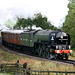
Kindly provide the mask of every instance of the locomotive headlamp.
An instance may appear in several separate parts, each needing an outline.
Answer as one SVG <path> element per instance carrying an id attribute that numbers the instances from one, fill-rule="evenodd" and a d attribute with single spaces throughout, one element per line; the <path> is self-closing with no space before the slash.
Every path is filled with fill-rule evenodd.
<path id="1" fill-rule="evenodd" d="M 56 49 L 58 49 L 58 45 L 56 45 Z"/>
<path id="2" fill-rule="evenodd" d="M 64 51 L 64 48 L 63 49 Z"/>
<path id="3" fill-rule="evenodd" d="M 71 49 L 71 46 L 69 44 L 69 49 Z"/>
<path id="4" fill-rule="evenodd" d="M 63 39 L 63 35 L 61 35 L 61 39 Z"/>
<path id="5" fill-rule="evenodd" d="M 72 53 L 72 50 L 70 50 L 70 53 Z"/>
<path id="6" fill-rule="evenodd" d="M 57 53 L 60 53 L 59 49 L 58 51 L 57 49 Z"/>

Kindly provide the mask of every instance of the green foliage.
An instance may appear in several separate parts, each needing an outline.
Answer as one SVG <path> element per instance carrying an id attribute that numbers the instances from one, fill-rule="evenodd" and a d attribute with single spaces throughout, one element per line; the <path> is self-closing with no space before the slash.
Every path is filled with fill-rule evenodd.
<path id="1" fill-rule="evenodd" d="M 32 29 L 32 26 L 33 22 L 31 18 L 30 17 L 26 18 L 28 19 L 22 18 L 17 17 L 17 22 L 15 26 L 13 27 L 19 29 L 22 27 L 24 28 L 30 26 L 30 29 Z"/>
<path id="2" fill-rule="evenodd" d="M 52 22 L 49 22 L 46 16 L 41 15 L 41 13 L 36 14 L 34 15 L 35 17 L 33 21 L 33 22 L 36 26 L 37 27 L 41 27 L 43 29 L 52 29 L 53 31 L 54 26 L 50 23 Z"/>
<path id="3" fill-rule="evenodd" d="M 65 23 L 64 23 L 62 28 L 63 30 L 64 31 L 65 31 L 71 35 L 71 40 L 72 48 L 75 48 L 75 0 L 70 0 L 69 5 L 68 3 L 69 12 L 68 10 L 68 15 L 66 17 Z"/>
<path id="4" fill-rule="evenodd" d="M 32 19 L 28 17 L 27 20 L 27 26 L 30 26 L 30 30 L 32 30 L 33 20 Z"/>
<path id="5" fill-rule="evenodd" d="M 36 25 L 36 27 L 41 27 L 43 29 L 52 29 L 53 30 L 58 29 L 52 25 L 51 22 L 49 22 L 46 16 L 41 15 L 41 13 L 37 13 L 39 14 L 34 14 L 34 18 L 33 19 L 29 17 L 27 19 L 25 18 L 21 18 L 17 17 L 17 22 L 14 28 L 20 29 L 22 26 L 24 28 L 30 26 L 30 30 L 31 30 L 33 25 Z"/>
<path id="6" fill-rule="evenodd" d="M 15 26 L 15 21 L 13 20 L 8 19 L 6 23 L 5 23 L 7 27 L 12 28 Z"/>
<path id="7" fill-rule="evenodd" d="M 14 73 L 0 73 L 0 75 L 14 75 Z"/>
<path id="8" fill-rule="evenodd" d="M 19 29 L 22 27 L 25 27 L 26 25 L 26 19 L 17 17 L 17 22 L 15 26 L 13 27 Z"/>

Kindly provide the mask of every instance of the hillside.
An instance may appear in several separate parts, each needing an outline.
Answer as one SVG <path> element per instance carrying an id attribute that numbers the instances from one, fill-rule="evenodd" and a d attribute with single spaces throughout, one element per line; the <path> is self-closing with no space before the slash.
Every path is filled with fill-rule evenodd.
<path id="1" fill-rule="evenodd" d="M 40 60 L 38 59 L 30 58 L 23 56 L 11 53 L 7 52 L 0 48 L 0 64 L 3 63 L 16 63 L 17 60 L 21 61 L 20 62 L 20 64 L 25 64 L 23 63 L 27 62 L 28 66 L 29 67 L 33 70 L 47 70 L 60 71 L 66 71 L 64 70 L 69 71 L 74 71 L 75 70 L 75 66 L 70 65 L 66 65 L 60 64 L 62 65 L 58 64 L 52 62 Z"/>

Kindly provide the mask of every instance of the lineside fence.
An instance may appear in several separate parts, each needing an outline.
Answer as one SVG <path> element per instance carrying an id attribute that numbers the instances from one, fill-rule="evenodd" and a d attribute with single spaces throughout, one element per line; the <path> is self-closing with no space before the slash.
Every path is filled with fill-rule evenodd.
<path id="1" fill-rule="evenodd" d="M 75 75 L 75 71 L 71 72 L 65 71 L 41 71 L 31 70 L 31 68 L 27 68 L 27 63 L 22 64 L 24 65 L 20 64 L 19 65 L 19 61 L 18 59 L 17 63 L 13 64 L 0 64 L 0 73 L 13 73 L 13 75 Z"/>

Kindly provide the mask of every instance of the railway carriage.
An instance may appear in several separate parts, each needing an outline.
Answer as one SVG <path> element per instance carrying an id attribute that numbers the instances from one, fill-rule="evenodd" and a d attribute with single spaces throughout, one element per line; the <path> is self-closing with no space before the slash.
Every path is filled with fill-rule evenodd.
<path id="1" fill-rule="evenodd" d="M 23 30 L 5 30 L 1 32 L 2 36 L 2 40 L 3 44 L 4 44 L 11 47 L 16 46 L 16 47 L 22 44 L 21 39 L 21 32 L 23 32 Z M 7 38 L 9 40 L 4 40 Z"/>
<path id="2" fill-rule="evenodd" d="M 70 48 L 71 47 L 70 44 L 70 35 L 60 30 L 54 30 L 56 31 L 50 30 L 30 30 L 32 31 L 26 30 L 5 30 L 7 31 L 3 31 L 1 32 L 2 36 L 2 40 L 3 44 L 8 46 L 11 47 L 17 48 L 20 47 L 24 52 L 26 51 L 30 53 L 30 52 L 36 54 L 38 54 L 40 56 L 52 59 L 53 58 L 55 58 L 56 60 L 56 58 L 65 59 L 63 58 L 68 59 L 68 54 L 73 52 L 72 51 Z"/>

